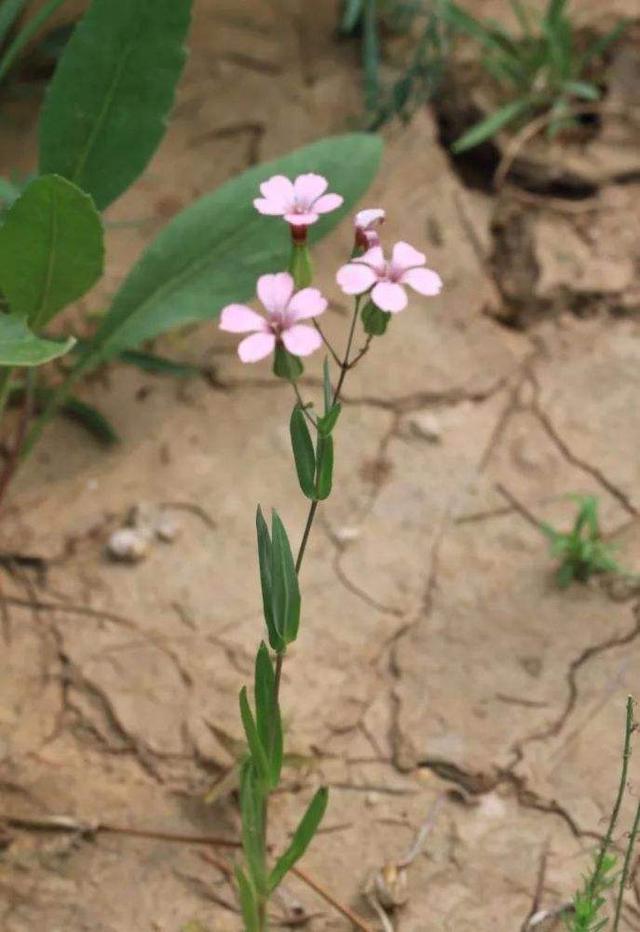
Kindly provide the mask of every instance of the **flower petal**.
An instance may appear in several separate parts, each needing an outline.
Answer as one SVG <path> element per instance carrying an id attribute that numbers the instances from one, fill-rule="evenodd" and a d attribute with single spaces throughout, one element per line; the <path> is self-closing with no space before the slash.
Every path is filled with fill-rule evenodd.
<path id="1" fill-rule="evenodd" d="M 286 213 L 285 218 L 292 226 L 308 226 L 314 223 L 319 219 L 319 214 L 312 212 L 305 213 Z"/>
<path id="2" fill-rule="evenodd" d="M 371 297 L 375 305 L 386 312 L 396 313 L 403 310 L 406 306 L 408 302 L 407 296 L 405 290 L 400 284 L 389 282 L 379 282 L 372 290 Z"/>
<path id="3" fill-rule="evenodd" d="M 360 294 L 368 290 L 377 280 L 377 276 L 375 271 L 370 266 L 354 262 L 345 265 L 339 269 L 336 278 L 338 284 L 345 294 Z"/>
<path id="4" fill-rule="evenodd" d="M 274 210 L 277 208 L 279 212 L 283 214 L 293 206 L 294 202 L 294 185 L 285 175 L 275 175 L 260 185 L 260 191 L 264 198 L 273 205 Z"/>
<path id="5" fill-rule="evenodd" d="M 253 205 L 259 213 L 269 216 L 283 216 L 286 209 L 281 206 L 279 202 L 276 202 L 262 198 L 255 198 L 253 201 Z"/>
<path id="6" fill-rule="evenodd" d="M 418 266 L 424 265 L 426 261 L 425 255 L 417 250 L 408 243 L 400 241 L 395 244 L 392 255 L 392 264 L 395 269 L 402 270 Z"/>
<path id="7" fill-rule="evenodd" d="M 368 250 L 354 262 L 363 263 L 369 266 L 380 275 L 385 272 L 386 265 L 383 251 L 381 246 L 377 245 Z"/>
<path id="8" fill-rule="evenodd" d="M 313 202 L 312 206 L 313 210 L 319 214 L 328 213 L 340 207 L 344 201 L 343 197 L 334 193 L 330 193 L 322 196 Z"/>
<path id="9" fill-rule="evenodd" d="M 268 324 L 262 316 L 247 306 L 239 304 L 232 304 L 227 306 L 222 310 L 219 325 L 219 329 L 232 333 L 242 333 L 255 331 L 259 332 L 268 329 Z"/>
<path id="10" fill-rule="evenodd" d="M 257 294 L 259 299 L 267 311 L 271 313 L 277 313 L 285 310 L 293 293 L 294 287 L 293 277 L 287 272 L 263 275 L 259 278 L 257 284 Z"/>
<path id="11" fill-rule="evenodd" d="M 296 178 L 293 186 L 295 201 L 302 206 L 308 207 L 327 190 L 328 180 L 319 174 L 311 173 L 300 175 Z"/>
<path id="12" fill-rule="evenodd" d="M 238 347 L 238 355 L 242 362 L 247 363 L 251 363 L 256 362 L 266 357 L 274 350 L 276 342 L 276 336 L 271 332 L 267 333 L 255 333 L 247 337 L 241 341 Z"/>
<path id="13" fill-rule="evenodd" d="M 354 218 L 354 225 L 358 228 L 363 229 L 367 229 L 380 223 L 385 219 L 386 213 L 384 209 L 380 208 L 374 208 L 372 209 L 364 209 L 358 212 Z"/>
<path id="14" fill-rule="evenodd" d="M 408 285 L 421 294 L 428 296 L 434 296 L 439 294 L 442 288 L 442 281 L 439 275 L 435 271 L 425 268 L 413 268 L 405 271 L 400 279 L 400 283 Z"/>
<path id="15" fill-rule="evenodd" d="M 327 305 L 327 301 L 318 289 L 309 287 L 301 290 L 294 295 L 289 302 L 288 309 L 292 321 L 296 321 L 317 316 L 323 313 L 326 309 Z"/>
<path id="16" fill-rule="evenodd" d="M 319 348 L 322 343 L 322 339 L 319 333 L 314 329 L 308 326 L 300 324 L 295 324 L 282 332 L 282 340 L 287 350 L 291 353 L 298 356 L 305 356 L 309 355 Z"/>

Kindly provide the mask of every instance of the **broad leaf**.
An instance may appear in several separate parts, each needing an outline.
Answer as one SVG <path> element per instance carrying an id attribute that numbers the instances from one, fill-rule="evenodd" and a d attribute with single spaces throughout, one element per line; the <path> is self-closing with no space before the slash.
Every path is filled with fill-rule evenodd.
<path id="1" fill-rule="evenodd" d="M 127 277 L 80 363 L 85 370 L 174 327 L 215 318 L 224 305 L 254 297 L 258 275 L 287 268 L 290 248 L 289 229 L 282 219 L 260 216 L 252 206 L 261 182 L 275 174 L 284 174 L 292 178 L 303 172 L 317 172 L 329 178 L 330 189 L 344 196 L 344 204 L 340 209 L 324 216 L 310 228 L 310 240 L 316 241 L 329 232 L 351 209 L 372 182 L 381 156 L 382 144 L 378 137 L 365 134 L 349 134 L 321 140 L 274 161 L 252 168 L 196 202 L 172 220 L 149 247 Z"/>
<path id="2" fill-rule="evenodd" d="M 320 788 L 315 794 L 295 832 L 289 847 L 279 859 L 270 874 L 268 883 L 269 892 L 273 892 L 291 868 L 303 855 L 317 830 L 326 810 L 328 799 L 328 792 L 326 788 Z"/>
<path id="3" fill-rule="evenodd" d="M 0 287 L 9 303 L 12 313 L 26 319 L 33 330 L 38 331 L 50 321 L 58 311 L 87 292 L 102 273 L 104 256 L 102 224 L 90 198 L 71 183 L 55 174 L 38 178 L 30 183 L 10 209 L 0 230 Z"/>
<path id="4" fill-rule="evenodd" d="M 57 68 L 46 98 L 40 126 L 40 166 L 43 173 L 56 172 L 74 182 L 92 195 L 99 209 L 103 210 L 128 188 L 146 167 L 165 131 L 166 119 L 174 100 L 174 91 L 185 61 L 184 44 L 190 20 L 191 0 L 93 0 L 90 9 L 77 27 Z"/>
<path id="5" fill-rule="evenodd" d="M 73 337 L 61 342 L 39 338 L 31 332 L 23 319 L 0 312 L 0 366 L 35 366 L 43 364 L 61 356 L 70 350 L 74 343 Z"/>

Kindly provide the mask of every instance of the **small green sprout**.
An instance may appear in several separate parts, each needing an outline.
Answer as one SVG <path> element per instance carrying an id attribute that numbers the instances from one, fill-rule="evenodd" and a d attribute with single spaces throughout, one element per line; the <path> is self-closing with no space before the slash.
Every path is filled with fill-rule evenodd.
<path id="1" fill-rule="evenodd" d="M 573 581 L 586 582 L 594 575 L 600 573 L 619 573 L 623 571 L 613 556 L 613 546 L 603 540 L 598 520 L 598 500 L 593 496 L 572 496 L 578 504 L 578 513 L 571 531 L 567 532 L 558 531 L 548 524 L 540 521 L 540 528 L 549 541 L 552 555 L 561 561 L 556 574 L 556 580 L 559 588 L 565 588 Z"/>
<path id="2" fill-rule="evenodd" d="M 594 76 L 594 67 L 605 52 L 621 35 L 626 23 L 622 20 L 603 36 L 598 37 L 584 49 L 580 47 L 577 31 L 569 15 L 568 0 L 549 0 L 543 13 L 537 12 L 521 0 L 509 0 L 519 24 L 519 32 L 511 32 L 499 21 L 477 19 L 452 0 L 441 0 L 440 11 L 444 22 L 477 42 L 483 50 L 483 66 L 500 89 L 503 101 L 501 106 L 467 131 L 453 146 L 453 152 L 461 153 L 491 138 L 507 125 L 525 124 L 541 114 L 549 114 L 548 131 L 552 138 L 559 130 L 575 125 L 575 105 L 591 105 L 601 99 L 602 90 Z"/>

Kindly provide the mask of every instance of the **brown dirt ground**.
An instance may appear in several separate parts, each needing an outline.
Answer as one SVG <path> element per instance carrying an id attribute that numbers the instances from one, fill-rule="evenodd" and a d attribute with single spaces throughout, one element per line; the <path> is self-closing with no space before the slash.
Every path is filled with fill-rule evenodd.
<path id="1" fill-rule="evenodd" d="M 558 593 L 542 537 L 496 490 L 500 483 L 539 516 L 562 525 L 572 514 L 565 492 L 591 492 L 600 496 L 604 529 L 620 544 L 620 561 L 630 568 L 640 566 L 640 327 L 630 316 L 553 314 L 523 333 L 506 328 L 486 314 L 500 298 L 489 270 L 491 199 L 462 187 L 437 143 L 433 120 L 425 110 L 406 128 L 389 128 L 384 166 L 367 202 L 388 207 L 387 236 L 423 245 L 447 284 L 442 297 L 403 315 L 350 379 L 338 441 L 336 493 L 322 510 L 303 575 L 305 625 L 285 668 L 283 696 L 289 747 L 299 755 L 274 806 L 274 834 L 281 842 L 317 783 L 331 786 L 331 809 L 303 866 L 340 900 L 378 923 L 362 893 L 369 877 L 404 854 L 437 799 L 445 799 L 423 851 L 409 868 L 406 902 L 392 917 L 398 932 L 518 932 L 536 902 L 551 908 L 570 897 L 594 849 L 615 792 L 626 694 L 639 691 L 640 619 L 634 589 L 592 584 Z M 252 526 L 255 504 L 279 507 L 290 530 L 302 527 L 306 505 L 295 490 L 286 427 L 291 401 L 287 388 L 237 364 L 232 342 L 207 326 L 166 338 L 163 350 L 215 369 L 215 379 L 179 383 L 115 365 L 83 389 L 116 424 L 123 442 L 106 454 L 71 424 L 57 422 L 15 484 L 2 527 L 3 550 L 41 555 L 49 561 L 46 582 L 22 567 L 6 574 L 0 748 L 1 811 L 15 820 L 56 816 L 185 835 L 238 833 L 238 814 L 228 795 L 207 806 L 203 795 L 230 766 L 240 737 L 236 692 L 248 680 L 261 622 Z M 353 50 L 332 40 L 333 5 L 251 0 L 199 0 L 190 61 L 168 137 L 147 173 L 110 212 L 108 275 L 83 308 L 101 307 L 146 242 L 178 209 L 247 165 L 354 123 L 360 103 Z M 232 888 L 201 846 L 111 833 L 94 837 L 14 828 L 8 828 L 0 864 L 0 927 L 8 932 L 181 932 L 233 932 L 241 928 Z M 131 568 L 105 560 L 105 541 L 133 504 L 169 502 L 183 529 L 174 544 L 157 544 L 145 561 Z M 0 141 L 1 168 L 34 166 L 33 106 L 11 107 Z M 535 239 L 546 290 L 568 286 L 559 241 L 573 217 L 544 214 Z M 594 211 L 603 233 L 584 248 L 602 249 L 640 208 L 637 184 L 606 192 L 610 213 Z M 345 324 L 332 274 L 350 244 L 347 224 L 318 250 L 318 275 L 335 302 L 328 322 L 336 334 Z M 349 924 L 296 878 L 286 885 L 286 895 L 314 915 L 309 928 L 339 931 Z M 624 294 L 638 294 L 638 238 L 625 236 L 614 258 L 625 270 Z M 624 928 L 640 929 L 640 880 L 634 880 L 625 907 Z M 440 427 L 438 443 L 424 436 L 429 415 Z M 632 762 L 632 785 L 640 776 L 640 757 Z"/>

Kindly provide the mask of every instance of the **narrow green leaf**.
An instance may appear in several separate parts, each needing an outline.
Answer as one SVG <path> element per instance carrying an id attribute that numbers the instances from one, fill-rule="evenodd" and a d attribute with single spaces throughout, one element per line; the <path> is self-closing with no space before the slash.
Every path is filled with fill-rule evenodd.
<path id="1" fill-rule="evenodd" d="M 260 576 L 263 601 L 263 612 L 268 632 L 270 645 L 277 652 L 281 652 L 286 646 L 281 632 L 276 626 L 273 609 L 272 574 L 272 547 L 270 534 L 260 506 L 258 506 L 256 516 L 257 540 Z"/>
<path id="2" fill-rule="evenodd" d="M 323 387 L 324 409 L 325 415 L 327 415 L 331 409 L 333 397 L 333 391 L 331 383 L 330 370 L 330 366 L 328 358 L 326 356 L 323 362 Z"/>
<path id="3" fill-rule="evenodd" d="M 266 645 L 262 641 L 256 657 L 255 672 L 255 701 L 257 730 L 261 742 L 267 753 L 270 771 L 270 788 L 275 788 L 279 782 L 283 756 L 283 737 L 280 711 L 276 696 L 275 674 L 270 656 Z"/>
<path id="4" fill-rule="evenodd" d="M 5 0 L 0 6 L 0 46 L 4 45 L 10 31 L 27 4 L 28 0 Z"/>
<path id="5" fill-rule="evenodd" d="M 88 431 L 98 441 L 106 445 L 111 445 L 119 441 L 119 437 L 113 426 L 101 412 L 93 406 L 72 396 L 68 398 L 61 409 L 61 413 L 66 417 L 78 423 Z"/>
<path id="6" fill-rule="evenodd" d="M 332 482 L 334 459 L 334 448 L 332 436 L 325 436 L 319 435 L 317 442 L 317 468 L 315 496 L 318 500 L 324 500 L 329 497 L 332 487 Z"/>
<path id="7" fill-rule="evenodd" d="M 296 640 L 300 617 L 301 599 L 297 575 L 291 549 L 286 531 L 278 514 L 274 509 L 272 517 L 272 566 L 271 570 L 273 615 L 276 628 L 281 632 L 286 645 Z"/>
<path id="8" fill-rule="evenodd" d="M 72 337 L 60 342 L 52 340 L 42 339 L 31 332 L 23 319 L 4 313 L 0 313 L 0 366 L 36 366 L 46 363 L 63 355 L 71 349 L 75 342 Z"/>
<path id="9" fill-rule="evenodd" d="M 563 589 L 568 587 L 574 578 L 574 567 L 572 563 L 567 562 L 560 566 L 556 573 L 556 582 L 559 588 Z"/>
<path id="10" fill-rule="evenodd" d="M 343 14 L 339 28 L 341 33 L 348 35 L 353 32 L 362 16 L 364 4 L 365 0 L 345 0 Z"/>
<path id="11" fill-rule="evenodd" d="M 499 39 L 494 35 L 493 31 L 485 26 L 483 22 L 475 18 L 451 0 L 445 0 L 441 8 L 443 21 L 455 29 L 464 33 L 477 41 L 484 47 L 488 49 L 502 49 Z"/>
<path id="12" fill-rule="evenodd" d="M 184 44 L 190 20 L 191 0 L 93 0 L 89 10 L 76 28 L 57 68 L 46 97 L 40 125 L 40 164 L 42 173 L 54 172 L 68 178 L 92 195 L 99 209 L 103 210 L 128 188 L 143 171 L 164 135 L 167 116 L 173 103 L 175 88 L 186 59 Z"/>
<path id="13" fill-rule="evenodd" d="M 322 437 L 327 437 L 332 433 L 341 412 L 342 405 L 338 401 L 328 412 L 328 413 L 318 419 L 316 424 L 318 432 Z"/>
<path id="14" fill-rule="evenodd" d="M 260 932 L 259 925 L 259 913 L 254 890 L 250 882 L 240 867 L 236 865 L 235 873 L 243 918 L 245 926 L 245 932 Z"/>
<path id="15" fill-rule="evenodd" d="M 593 60 L 598 58 L 613 44 L 619 39 L 628 25 L 628 20 L 622 19 L 611 30 L 604 35 L 598 38 L 588 47 L 583 55 L 579 60 L 576 73 L 583 74 L 585 69 Z"/>
<path id="16" fill-rule="evenodd" d="M 563 90 L 571 94 L 576 97 L 590 101 L 596 101 L 600 99 L 601 93 L 598 87 L 588 82 L 580 81 L 566 81 L 563 86 Z"/>
<path id="17" fill-rule="evenodd" d="M 265 791 L 253 764 L 250 760 L 243 766 L 241 774 L 240 801 L 242 829 L 242 842 L 251 880 L 255 889 L 259 895 L 265 892 L 267 887 L 266 858 L 264 832 Z"/>
<path id="18" fill-rule="evenodd" d="M 125 350 L 119 356 L 120 360 L 125 363 L 136 367 L 143 371 L 163 375 L 168 375 L 176 377 L 187 377 L 201 374 L 201 370 L 198 366 L 173 360 L 153 353 L 136 350 Z"/>
<path id="19" fill-rule="evenodd" d="M 485 141 L 493 136 L 506 125 L 530 110 L 531 106 L 530 102 L 524 98 L 511 102 L 495 111 L 489 116 L 475 125 L 453 144 L 452 151 L 456 154 L 463 152 Z"/>
<path id="20" fill-rule="evenodd" d="M 316 468 L 316 459 L 312 439 L 307 425 L 305 416 L 299 404 L 295 404 L 290 419 L 290 433 L 296 469 L 300 486 L 305 496 L 311 499 L 315 498 L 315 485 L 314 481 Z"/>
<path id="21" fill-rule="evenodd" d="M 242 687 L 239 698 L 241 717 L 253 763 L 260 778 L 265 786 L 269 786 L 271 777 L 269 762 L 266 750 L 261 741 L 253 715 L 249 704 L 246 687 Z"/>
<path id="22" fill-rule="evenodd" d="M 382 143 L 376 135 L 350 134 L 321 140 L 274 161 L 251 169 L 195 203 L 173 219 L 148 248 L 120 288 L 110 309 L 79 364 L 84 371 L 175 326 L 214 318 L 227 303 L 247 300 L 254 295 L 257 276 L 286 266 L 289 258 L 290 240 L 286 225 L 279 220 L 259 215 L 251 203 L 259 192 L 259 184 L 276 173 L 292 177 L 304 172 L 316 172 L 328 178 L 332 190 L 343 195 L 344 203 L 340 209 L 324 216 L 309 231 L 311 243 L 316 242 L 348 214 L 372 181 L 380 159 Z"/>
<path id="23" fill-rule="evenodd" d="M 380 76 L 380 54 L 378 30 L 377 0 L 364 0 L 363 21 L 362 59 L 364 81 L 364 94 L 367 110 L 371 113 L 377 109 L 381 93 Z"/>
<path id="24" fill-rule="evenodd" d="M 269 876 L 268 887 L 270 894 L 274 891 L 288 872 L 303 855 L 317 830 L 326 810 L 328 799 L 328 789 L 320 788 L 315 794 L 295 832 L 289 847 L 278 860 Z"/>
<path id="25" fill-rule="evenodd" d="M 32 181 L 10 209 L 0 230 L 0 287 L 9 302 L 12 312 L 26 318 L 33 329 L 37 331 L 48 323 L 58 311 L 84 294 L 101 275 L 104 261 L 103 232 L 101 221 L 89 196 L 61 177 L 49 174 Z"/>
<path id="26" fill-rule="evenodd" d="M 47 21 L 66 0 L 48 0 L 28 21 L 19 31 L 4 53 L 0 62 L 0 82 L 4 80 L 23 50 L 40 31 Z"/>

